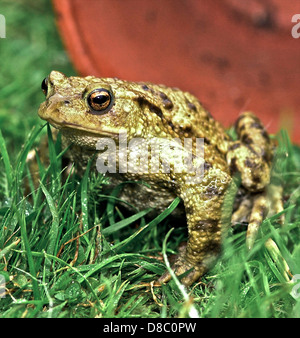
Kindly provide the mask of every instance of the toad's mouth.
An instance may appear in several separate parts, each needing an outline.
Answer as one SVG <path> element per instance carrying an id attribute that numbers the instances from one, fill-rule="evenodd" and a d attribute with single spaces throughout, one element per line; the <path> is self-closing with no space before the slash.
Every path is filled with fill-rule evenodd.
<path id="1" fill-rule="evenodd" d="M 101 145 L 107 139 L 111 139 L 115 144 L 119 144 L 119 138 L 120 134 L 116 133 L 99 130 L 94 130 L 90 128 L 83 128 L 75 124 L 65 123 L 58 123 L 49 119 L 46 119 L 51 125 L 59 130 L 64 138 L 68 144 L 70 144 L 78 146 L 86 151 L 90 151 L 94 152 L 96 151 L 100 153 L 105 150 L 98 147 L 99 141 Z"/>
<path id="2" fill-rule="evenodd" d="M 61 130 L 62 133 L 74 134 L 78 134 L 96 137 L 96 138 L 103 137 L 119 138 L 120 134 L 122 134 L 122 132 L 111 131 L 105 130 L 101 128 L 97 129 L 84 126 L 84 127 L 78 124 L 73 123 L 65 121 L 60 121 L 58 122 L 51 118 L 44 119 L 51 124 L 54 128 Z"/>

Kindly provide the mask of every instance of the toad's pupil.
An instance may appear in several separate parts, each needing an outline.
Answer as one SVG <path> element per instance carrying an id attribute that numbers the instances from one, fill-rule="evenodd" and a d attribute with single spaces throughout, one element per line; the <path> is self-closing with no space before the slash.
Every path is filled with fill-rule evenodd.
<path id="1" fill-rule="evenodd" d="M 105 104 L 109 99 L 109 95 L 107 94 L 103 95 L 98 95 L 94 97 L 93 97 L 92 101 L 93 99 L 93 103 L 101 105 Z"/>

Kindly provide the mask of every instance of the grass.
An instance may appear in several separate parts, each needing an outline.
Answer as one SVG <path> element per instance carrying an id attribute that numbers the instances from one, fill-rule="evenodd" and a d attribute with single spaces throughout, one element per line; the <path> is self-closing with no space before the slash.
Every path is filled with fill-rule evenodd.
<path id="1" fill-rule="evenodd" d="M 0 300 L 0 316 L 5 317 L 166 317 L 187 316 L 216 317 L 300 317 L 299 302 L 291 296 L 293 284 L 289 283 L 292 275 L 300 271 L 299 261 L 299 192 L 295 187 L 299 178 L 296 174 L 300 166 L 299 151 L 288 143 L 281 146 L 278 150 L 289 149 L 290 156 L 285 160 L 277 161 L 286 190 L 286 223 L 284 227 L 278 226 L 275 216 L 265 220 L 253 250 L 247 251 L 245 243 L 245 231 L 235 231 L 231 229 L 224 243 L 223 253 L 215 266 L 198 284 L 184 292 L 176 279 L 161 287 L 152 286 L 151 282 L 164 272 L 165 266 L 160 253 L 168 254 L 176 252 L 178 243 L 187 236 L 183 228 L 177 227 L 166 237 L 171 225 L 168 216 L 178 205 L 177 198 L 167 210 L 150 221 L 145 218 L 149 208 L 129 216 L 122 208 L 122 203 L 115 194 L 107 195 L 102 191 L 108 181 L 87 169 L 82 179 L 71 174 L 62 180 L 60 138 L 54 144 L 48 127 L 50 166 L 39 164 L 40 183 L 36 188 L 26 162 L 27 155 L 43 129 L 37 127 L 30 135 L 16 160 L 10 159 L 2 133 L 0 136 L 0 145 L 2 170 L 0 203 L 0 263 L 1 275 L 6 278 L 5 297 Z M 30 191 L 25 195 L 24 190 L 30 185 Z"/>
<path id="2" fill-rule="evenodd" d="M 175 279 L 159 288 L 150 284 L 166 270 L 163 256 L 177 252 L 178 243 L 186 239 L 186 230 L 179 224 L 173 224 L 169 215 L 179 202 L 176 198 L 167 210 L 153 219 L 147 219 L 148 208 L 129 214 L 118 196 L 117 188 L 108 195 L 105 191 L 107 180 L 88 169 L 82 178 L 61 172 L 63 150 L 60 146 L 60 139 L 53 143 L 50 130 L 37 117 L 38 104 L 44 99 L 40 89 L 40 82 L 52 68 L 58 68 L 67 74 L 73 71 L 64 53 L 53 23 L 53 18 L 48 1 L 15 1 L 1 1 L 0 11 L 7 19 L 7 39 L 1 42 L 0 56 L 4 63 L 0 69 L 0 130 L 0 277 L 6 279 L 5 291 L 0 299 L 0 317 L 83 317 L 144 318 L 197 316 L 202 317 L 300 317 L 300 302 L 291 295 L 292 288 L 291 275 L 300 274 L 299 213 L 300 195 L 299 191 L 300 153 L 299 148 L 292 146 L 286 134 L 278 134 L 279 146 L 274 171 L 274 178 L 284 183 L 285 211 L 286 220 L 284 228 L 278 224 L 275 217 L 268 218 L 263 223 L 253 249 L 249 252 L 245 247 L 245 229 L 230 229 L 224 242 L 222 255 L 215 266 L 199 283 L 184 291 Z M 37 146 L 43 134 L 48 134 L 50 166 L 39 162 L 40 184 L 36 185 L 26 162 L 27 154 Z"/>
<path id="3" fill-rule="evenodd" d="M 41 90 L 41 81 L 54 69 L 59 69 L 63 72 L 70 75 L 75 73 L 64 50 L 58 34 L 53 15 L 50 0 L 44 0 L 37 1 L 31 0 L 0 0 L 0 13 L 4 15 L 6 20 L 6 39 L 0 39 L 0 57 L 1 61 L 0 74 L 0 124 L 3 134 L 7 141 L 8 150 L 16 155 L 24 142 L 33 126 L 41 124 L 38 120 L 37 113 L 38 108 L 43 99 L 43 94 Z"/>

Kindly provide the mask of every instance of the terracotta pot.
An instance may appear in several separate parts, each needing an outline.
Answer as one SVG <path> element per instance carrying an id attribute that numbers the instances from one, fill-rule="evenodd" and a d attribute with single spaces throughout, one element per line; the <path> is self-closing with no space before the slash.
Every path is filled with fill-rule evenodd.
<path id="1" fill-rule="evenodd" d="M 293 38 L 291 31 L 296 24 L 291 22 L 293 14 L 300 13 L 300 1 L 272 0 L 152 0 L 53 0 L 59 28 L 67 49 L 76 68 L 81 75 L 91 74 L 102 77 L 118 77 L 124 79 L 138 81 L 149 81 L 177 87 L 191 92 L 197 96 L 219 121 L 228 126 L 233 123 L 241 111 L 252 110 L 259 116 L 272 133 L 283 127 L 289 128 L 294 141 L 300 142 L 300 94 L 300 39 Z"/>

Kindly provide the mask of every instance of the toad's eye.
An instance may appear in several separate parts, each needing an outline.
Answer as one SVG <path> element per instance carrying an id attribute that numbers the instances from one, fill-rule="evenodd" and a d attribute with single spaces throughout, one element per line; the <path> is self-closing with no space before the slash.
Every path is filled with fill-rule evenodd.
<path id="1" fill-rule="evenodd" d="M 46 78 L 42 81 L 41 88 L 42 90 L 45 95 L 46 96 L 47 96 L 48 88 L 48 78 Z"/>
<path id="2" fill-rule="evenodd" d="M 96 89 L 94 90 L 88 95 L 87 100 L 88 104 L 93 111 L 102 112 L 105 110 L 107 110 L 112 106 L 113 100 L 112 94 L 107 90 L 106 89 L 100 88 L 101 89 Z"/>

